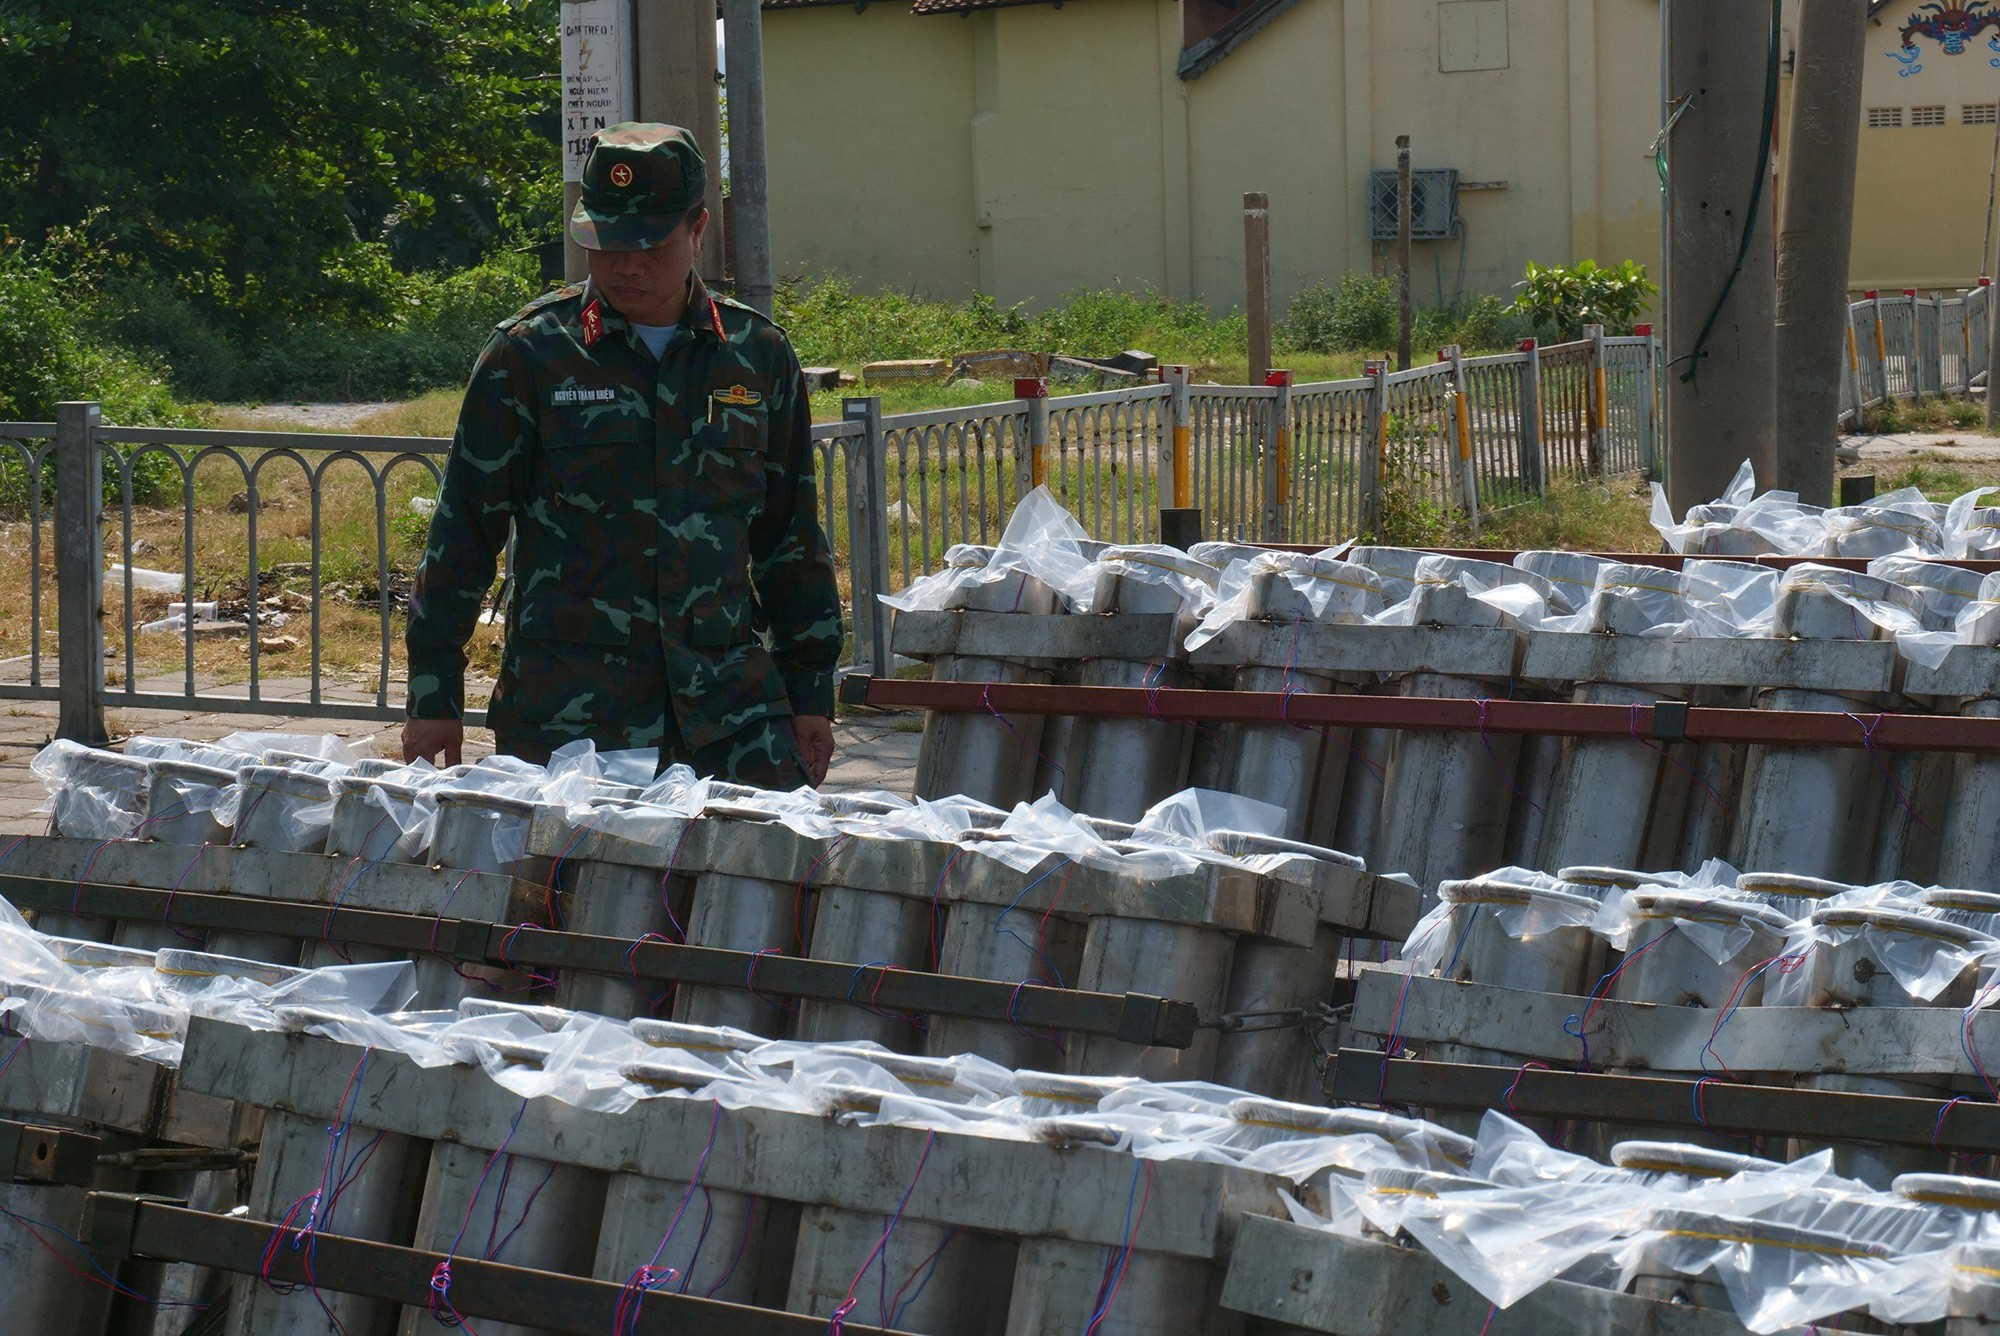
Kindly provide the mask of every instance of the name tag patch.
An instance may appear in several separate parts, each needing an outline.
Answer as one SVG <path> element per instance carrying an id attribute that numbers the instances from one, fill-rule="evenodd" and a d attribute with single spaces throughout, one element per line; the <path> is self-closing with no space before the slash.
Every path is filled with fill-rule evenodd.
<path id="1" fill-rule="evenodd" d="M 615 388 L 588 388 L 566 387 L 553 390 L 550 395 L 550 402 L 554 405 L 565 405 L 614 402 L 619 397 Z"/>

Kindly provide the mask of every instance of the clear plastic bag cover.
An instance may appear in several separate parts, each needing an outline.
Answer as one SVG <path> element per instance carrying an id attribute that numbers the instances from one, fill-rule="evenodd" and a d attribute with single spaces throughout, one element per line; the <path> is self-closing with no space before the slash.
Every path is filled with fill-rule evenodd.
<path id="1" fill-rule="evenodd" d="M 1806 563 L 1788 569 L 1781 580 L 1781 595 L 1793 591 L 1812 591 L 1827 594 L 1847 605 L 1878 632 L 1877 638 L 1894 639 L 1902 656 L 1932 669 L 1941 665 L 1955 638 L 1951 633 L 1927 631 L 1922 614 L 1922 600 L 1916 591 L 1869 575 Z"/>
<path id="2" fill-rule="evenodd" d="M 1115 579 L 1168 588 L 1178 597 L 1182 615 L 1203 617 L 1219 598 L 1220 575 L 1212 568 L 1175 548 L 1154 544 L 1110 546 L 1098 559 L 1075 576 L 1066 590 L 1074 609 L 1080 613 L 1107 610 L 1102 606 Z"/>
<path id="3" fill-rule="evenodd" d="M 1786 941 L 1793 923 L 1788 917 L 1757 903 L 1731 899 L 1729 891 L 1683 893 L 1676 895 L 1649 896 L 1644 888 L 1609 898 L 1594 920 L 1594 931 L 1622 953 L 1641 949 L 1670 931 L 1721 966 L 1738 960 L 1755 945 L 1761 949 L 1753 964 L 1776 954 Z"/>
<path id="4" fill-rule="evenodd" d="M 1038 867 L 1052 854 L 1100 867 L 1117 867 L 1121 856 L 1110 844 L 1076 820 L 1075 815 L 1051 794 L 1045 794 L 1031 803 L 1019 803 L 993 834 L 1001 838 L 977 841 L 972 846 L 975 852 L 1024 873 Z"/>
<path id="5" fill-rule="evenodd" d="M 1896 913 L 1898 896 L 1875 887 L 1838 897 L 1839 903 L 1816 910 L 1811 916 L 1794 924 L 1783 954 L 1802 960 L 1800 968 L 1772 970 L 1764 976 L 1766 1006 L 1809 1005 L 1813 974 L 1808 954 L 1859 940 L 1875 964 L 1886 970 L 1904 993 L 1917 1002 L 1930 1002 L 2000 951 L 2000 941 L 1981 933 L 1936 920 L 1927 928 L 1920 915 L 1908 914 L 1913 922 L 1906 927 L 1890 922 L 1828 920 L 1825 916 L 1856 908 L 1877 908 Z"/>
<path id="6" fill-rule="evenodd" d="M 1431 554 L 1418 561 L 1414 584 L 1418 588 L 1429 585 L 1456 585 L 1464 589 L 1470 598 L 1490 609 L 1498 625 L 1539 629 L 1549 617 L 1568 615 L 1569 606 L 1552 583 L 1527 570 L 1490 561 Z M 1411 599 L 1387 610 L 1372 620 L 1379 625 L 1411 625 L 1417 613 L 1414 591 Z"/>
<path id="7" fill-rule="evenodd" d="M 884 604 L 899 611 L 934 610 L 950 607 L 961 588 L 998 581 L 1013 571 L 1022 571 L 1072 598 L 1085 589 L 1091 542 L 1085 529 L 1044 486 L 1033 489 L 1016 506 L 996 548 L 991 551 L 959 545 L 946 552 L 946 569 L 921 577 L 899 593 L 878 596 Z"/>
<path id="8" fill-rule="evenodd" d="M 1955 567 L 1905 556 L 1885 556 L 1870 562 L 1867 573 L 1913 590 L 1919 598 L 1919 613 L 1926 631 L 1954 630 L 1959 614 L 1968 602 L 1979 596 L 1983 577 L 1978 573 Z"/>
<path id="9" fill-rule="evenodd" d="M 322 852 L 332 820 L 336 798 L 328 780 L 346 771 L 345 763 L 327 762 L 321 767 L 268 767 L 254 778 L 247 770 L 236 786 L 225 791 L 213 810 L 214 819 L 235 827 L 238 839 L 244 838 L 246 825 L 254 818 L 263 829 L 275 829 L 278 846 L 289 851 Z"/>
<path id="10" fill-rule="evenodd" d="M 332 734 L 299 734 L 275 732 L 239 732 L 223 736 L 213 746 L 260 760 L 269 752 L 281 751 L 316 757 L 345 767 L 372 753 L 372 740 L 364 738 L 354 743 Z"/>
<path id="11" fill-rule="evenodd" d="M 589 739 L 579 739 L 563 745 L 553 753 L 546 767 L 548 786 L 537 796 L 541 801 L 562 802 L 572 793 L 587 794 L 601 783 L 628 786 L 642 791 L 653 784 L 659 767 L 658 748 L 648 748 L 599 752 Z"/>
<path id="12" fill-rule="evenodd" d="M 1382 581 L 1385 609 L 1392 609 L 1408 600 L 1413 593 L 1417 567 L 1426 554 L 1416 549 L 1368 546 L 1359 546 L 1347 550 L 1344 559 L 1374 571 Z"/>
<path id="13" fill-rule="evenodd" d="M 1943 556 L 1946 545 L 1944 526 L 1928 513 L 1928 503 L 1912 488 L 1881 496 L 1865 505 L 1829 509 L 1822 518 L 1825 529 L 1824 555 L 1877 558 L 1890 555 Z"/>
<path id="14" fill-rule="evenodd" d="M 1594 583 L 1566 628 L 1581 633 L 1600 632 L 1651 637 L 1683 637 L 1695 634 L 1689 607 L 1683 596 L 1680 572 L 1658 567 L 1607 562 L 1597 570 Z"/>
<path id="15" fill-rule="evenodd" d="M 1375 571 L 1355 563 L 1287 552 L 1265 551 L 1249 561 L 1234 561 L 1219 577 L 1215 601 L 1185 643 L 1189 652 L 1200 648 L 1229 625 L 1258 614 L 1258 581 L 1264 578 L 1279 579 L 1303 599 L 1314 621 L 1358 622 L 1380 615 L 1387 607 L 1385 583 Z"/>
<path id="16" fill-rule="evenodd" d="M 42 809 L 52 816 L 58 834 L 73 838 L 104 840 L 130 837 L 143 820 L 148 779 L 145 765 L 118 754 L 85 747 L 59 738 L 37 752 L 28 766 L 47 792 L 48 801 Z"/>

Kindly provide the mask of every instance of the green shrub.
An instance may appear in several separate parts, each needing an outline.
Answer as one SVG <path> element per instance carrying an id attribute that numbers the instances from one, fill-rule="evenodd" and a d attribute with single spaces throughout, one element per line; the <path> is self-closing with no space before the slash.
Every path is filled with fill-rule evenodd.
<path id="1" fill-rule="evenodd" d="M 1283 348 L 1307 352 L 1378 351 L 1395 343 L 1397 315 L 1394 279 L 1386 275 L 1347 273 L 1338 285 L 1316 284 L 1295 296 L 1274 338 Z"/>
<path id="2" fill-rule="evenodd" d="M 808 365 L 855 365 L 877 360 L 940 357 L 977 349 L 1007 347 L 1086 357 L 1110 356 L 1139 347 L 1169 362 L 1205 363 L 1240 351 L 1247 331 L 1241 315 L 1215 319 L 1203 304 L 1114 288 L 1072 291 L 1039 315 L 1028 315 L 1024 303 L 1004 307 L 985 294 L 962 301 L 937 301 L 902 293 L 859 294 L 844 276 L 783 283 L 776 294 L 775 315 L 787 331 L 802 362 Z"/>
<path id="3" fill-rule="evenodd" d="M 1647 299 L 1659 290 L 1648 278 L 1644 265 L 1628 259 L 1615 266 L 1602 266 L 1592 259 L 1581 260 L 1574 267 L 1542 266 L 1530 261 L 1512 310 L 1533 320 L 1537 329 L 1551 333 L 1559 341 L 1579 340 L 1586 325 L 1602 325 L 1610 336 L 1628 336 L 1646 309 Z"/>
<path id="4" fill-rule="evenodd" d="M 155 350 L 172 369 L 172 384 L 182 393 L 210 400 L 358 400 L 402 397 L 463 382 L 493 326 L 531 300 L 542 288 L 536 261 L 531 255 L 503 252 L 468 270 L 406 274 L 394 270 L 380 246 L 363 246 L 347 257 L 338 275 L 348 301 L 333 322 L 254 329 L 231 328 L 194 297 L 157 283 L 113 279 L 101 303 L 104 324 L 125 342 Z"/>

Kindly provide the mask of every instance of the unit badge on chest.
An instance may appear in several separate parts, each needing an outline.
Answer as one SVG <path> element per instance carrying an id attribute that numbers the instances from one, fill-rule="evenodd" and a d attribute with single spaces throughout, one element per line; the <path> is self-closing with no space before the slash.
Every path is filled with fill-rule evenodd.
<path id="1" fill-rule="evenodd" d="M 730 407 L 745 408 L 761 404 L 763 395 L 741 384 L 737 384 L 724 389 L 713 391 L 710 397 L 709 422 L 716 421 L 722 410 Z"/>

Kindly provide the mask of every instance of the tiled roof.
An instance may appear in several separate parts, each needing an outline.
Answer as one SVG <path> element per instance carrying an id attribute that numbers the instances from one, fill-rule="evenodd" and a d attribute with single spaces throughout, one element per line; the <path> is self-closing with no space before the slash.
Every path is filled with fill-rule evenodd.
<path id="1" fill-rule="evenodd" d="M 1065 0 L 914 0 L 910 13 L 918 15 L 951 14 L 966 15 L 978 11 L 1025 5 L 1052 4 L 1054 8 L 1061 8 Z"/>

